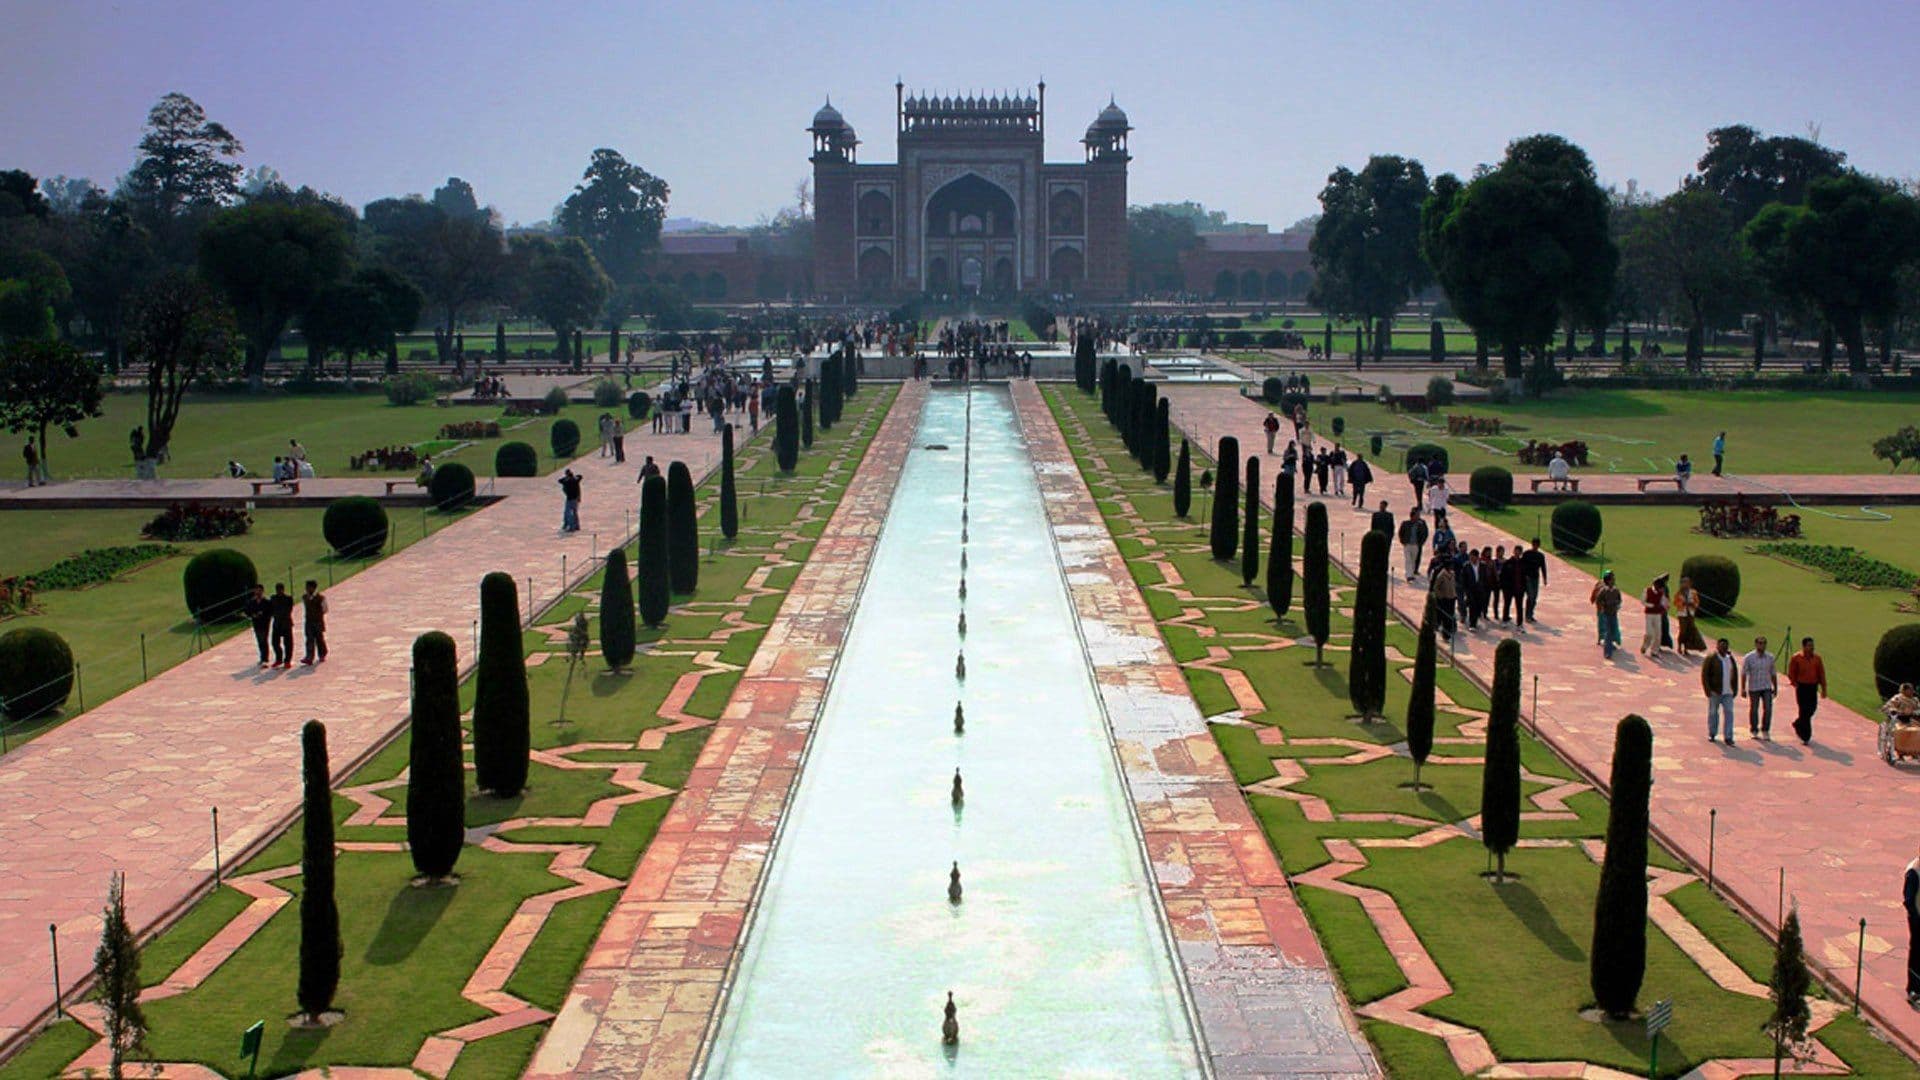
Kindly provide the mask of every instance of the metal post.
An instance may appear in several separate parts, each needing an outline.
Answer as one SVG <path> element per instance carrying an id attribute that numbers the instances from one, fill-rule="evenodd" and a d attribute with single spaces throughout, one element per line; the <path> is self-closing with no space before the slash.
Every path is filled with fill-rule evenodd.
<path id="1" fill-rule="evenodd" d="M 84 713 L 86 709 L 84 694 L 84 684 L 82 676 L 82 665 L 76 661 L 74 665 L 74 674 L 76 693 L 80 712 Z"/>
<path id="2" fill-rule="evenodd" d="M 1539 675 L 1535 673 L 1532 677 L 1532 705 L 1531 714 L 1533 726 L 1534 737 L 1539 738 L 1538 693 Z"/>
<path id="3" fill-rule="evenodd" d="M 218 814 L 218 807 L 211 807 L 212 830 L 215 867 L 215 885 L 218 886 L 222 882 L 223 872 L 219 837 Z"/>
<path id="4" fill-rule="evenodd" d="M 1707 868 L 1707 884 L 1709 891 L 1713 891 L 1714 885 L 1714 868 L 1715 846 L 1717 827 L 1717 808 L 1712 808 L 1709 812 L 1710 817 L 1709 826 L 1709 858 Z"/>
<path id="5" fill-rule="evenodd" d="M 1784 867 L 1782 864 L 1778 872 L 1778 890 L 1776 927 L 1782 927 L 1784 923 Z"/>
<path id="6" fill-rule="evenodd" d="M 1859 923 L 1859 934 L 1857 940 L 1856 975 L 1854 1001 L 1852 1010 L 1855 1016 L 1859 1015 L 1864 952 L 1864 939 L 1867 922 L 1866 918 L 1860 918 Z"/>
<path id="7" fill-rule="evenodd" d="M 142 683 L 146 682 L 149 678 L 148 671 L 148 664 L 146 646 L 146 636 L 144 632 L 139 635 L 140 641 L 140 646 L 142 670 Z"/>
<path id="8" fill-rule="evenodd" d="M 569 580 L 567 568 L 567 555 L 563 552 L 562 559 L 561 587 L 564 590 Z"/>
<path id="9" fill-rule="evenodd" d="M 528 612 L 527 619 L 530 624 L 534 617 L 533 579 L 530 574 L 527 579 L 527 604 Z"/>
<path id="10" fill-rule="evenodd" d="M 62 989 L 59 971 L 59 964 L 57 930 L 57 925 L 50 922 L 48 928 L 50 937 L 53 972 L 54 1001 L 57 1018 L 64 1017 L 62 998 Z"/>
<path id="11" fill-rule="evenodd" d="M 478 620 L 477 618 L 472 621 L 472 633 L 473 647 L 476 657 L 478 653 Z"/>
<path id="12" fill-rule="evenodd" d="M 590 534 L 590 564 L 597 559 L 597 531 Z"/>

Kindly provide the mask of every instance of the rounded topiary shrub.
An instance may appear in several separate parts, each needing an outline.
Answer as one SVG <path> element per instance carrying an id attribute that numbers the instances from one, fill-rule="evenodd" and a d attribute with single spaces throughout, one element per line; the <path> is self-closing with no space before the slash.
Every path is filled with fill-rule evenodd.
<path id="1" fill-rule="evenodd" d="M 1598 508 L 1590 503 L 1575 500 L 1560 503 L 1554 508 L 1551 518 L 1552 542 L 1556 551 L 1571 555 L 1585 555 L 1597 546 L 1602 530 L 1602 519 Z"/>
<path id="2" fill-rule="evenodd" d="M 40 627 L 22 627 L 0 636 L 0 706 L 8 718 L 25 720 L 62 706 L 67 700 L 73 686 L 74 662 L 70 647 L 56 632 Z"/>
<path id="3" fill-rule="evenodd" d="M 563 418 L 555 420 L 550 429 L 550 446 L 554 456 L 563 459 L 572 457 L 580 444 L 580 431 L 578 425 L 572 420 Z"/>
<path id="4" fill-rule="evenodd" d="M 1333 435 L 1337 438 L 1343 436 L 1345 431 L 1345 421 L 1343 416 L 1336 416 L 1332 419 L 1331 428 Z"/>
<path id="5" fill-rule="evenodd" d="M 188 563 L 183 573 L 185 599 L 189 611 L 200 623 L 216 623 L 238 614 L 250 588 L 259 581 L 257 570 L 248 556 L 236 550 L 221 548 L 201 552 Z"/>
<path id="6" fill-rule="evenodd" d="M 1370 450 L 1372 455 L 1377 458 L 1382 452 L 1384 447 L 1384 441 L 1383 436 L 1376 434 L 1369 437 L 1369 444 Z"/>
<path id="7" fill-rule="evenodd" d="M 495 474 L 501 477 L 533 477 L 538 475 L 537 452 L 534 447 L 524 441 L 513 441 L 502 444 L 496 451 L 495 462 Z"/>
<path id="8" fill-rule="evenodd" d="M 1427 382 L 1426 397 L 1430 407 L 1444 407 L 1453 403 L 1455 396 L 1455 390 L 1453 382 L 1444 376 L 1434 376 Z"/>
<path id="9" fill-rule="evenodd" d="M 1263 380 L 1262 387 L 1262 399 L 1269 404 L 1276 404 L 1280 402 L 1285 391 L 1285 383 L 1281 378 L 1270 376 Z"/>
<path id="10" fill-rule="evenodd" d="M 1405 456 L 1405 467 L 1410 470 L 1415 463 L 1424 463 L 1430 471 L 1437 462 L 1442 472 L 1449 471 L 1450 458 L 1447 450 L 1442 446 L 1431 443 L 1417 443 L 1407 450 Z"/>
<path id="11" fill-rule="evenodd" d="M 594 383 L 592 391 L 594 405 L 604 408 L 611 408 L 620 404 L 624 393 L 619 382 L 609 377 L 604 377 Z"/>
<path id="12" fill-rule="evenodd" d="M 637 420 L 646 419 L 649 415 L 651 407 L 651 399 L 646 391 L 636 391 L 627 397 L 627 406 L 630 418 Z"/>
<path id="13" fill-rule="evenodd" d="M 1908 623 L 1888 629 L 1882 636 L 1874 652 L 1873 665 L 1877 695 L 1884 699 L 1896 693 L 1902 683 L 1920 683 L 1920 623 Z"/>
<path id="14" fill-rule="evenodd" d="M 556 414 L 567 407 L 570 403 L 570 396 L 564 387 L 554 386 L 549 389 L 542 399 L 543 407 L 546 412 Z"/>
<path id="15" fill-rule="evenodd" d="M 324 539 L 337 555 L 360 557 L 379 551 L 387 540 L 388 516 L 377 500 L 366 496 L 350 496 L 334 500 L 329 504 L 323 516 L 322 526 Z"/>
<path id="16" fill-rule="evenodd" d="M 1469 493 L 1474 504 L 1478 509 L 1489 510 L 1503 509 L 1512 503 L 1514 481 L 1510 471 L 1500 466 L 1489 465 L 1476 468 L 1469 477 Z"/>
<path id="17" fill-rule="evenodd" d="M 436 468 L 429 484 L 428 492 L 434 506 L 442 510 L 452 510 L 462 507 L 472 500 L 475 490 L 475 480 L 471 469 L 460 463 L 450 463 Z"/>
<path id="18" fill-rule="evenodd" d="M 1689 579 L 1700 594 L 1702 613 L 1714 617 L 1725 617 L 1733 611 L 1737 603 L 1741 587 L 1741 576 L 1738 564 L 1726 556 L 1708 554 L 1689 557 L 1682 564 L 1680 575 Z"/>

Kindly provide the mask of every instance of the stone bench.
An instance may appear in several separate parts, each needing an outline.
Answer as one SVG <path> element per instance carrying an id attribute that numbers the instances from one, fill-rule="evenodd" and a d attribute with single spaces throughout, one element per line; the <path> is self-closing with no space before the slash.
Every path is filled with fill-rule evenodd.
<path id="1" fill-rule="evenodd" d="M 300 491 L 300 481 L 296 479 L 287 481 L 263 480 L 249 480 L 253 495 L 257 497 L 261 495 L 264 488 L 271 486 L 285 487 L 290 493 L 297 495 Z"/>
<path id="2" fill-rule="evenodd" d="M 1543 485 L 1554 485 L 1556 490 L 1569 490 L 1578 494 L 1580 479 L 1573 477 L 1569 477 L 1563 480 L 1559 480 L 1546 476 L 1538 476 L 1530 478 L 1531 491 L 1538 493 Z"/>
<path id="3" fill-rule="evenodd" d="M 1665 476 L 1663 477 L 1643 477 L 1635 479 L 1639 493 L 1645 493 L 1650 485 L 1661 484 L 1671 484 L 1677 491 L 1684 492 L 1686 487 L 1678 476 Z"/>

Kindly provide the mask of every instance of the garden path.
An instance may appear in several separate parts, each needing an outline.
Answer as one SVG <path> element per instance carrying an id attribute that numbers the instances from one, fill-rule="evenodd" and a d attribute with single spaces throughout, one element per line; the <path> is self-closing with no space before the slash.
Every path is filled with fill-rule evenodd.
<path id="1" fill-rule="evenodd" d="M 1777 931 L 1784 901 L 1798 904 L 1809 956 L 1829 985 L 1851 997 L 1856 956 L 1864 956 L 1861 1002 L 1879 1026 L 1895 1035 L 1910 1054 L 1920 1052 L 1920 1015 L 1906 1005 L 1901 880 L 1914 847 L 1897 829 L 1911 805 L 1911 769 L 1885 765 L 1876 754 L 1876 724 L 1830 701 L 1822 701 L 1811 747 L 1795 746 L 1786 718 L 1779 719 L 1781 742 L 1746 739 L 1731 747 L 1706 741 L 1696 663 L 1665 657 L 1654 661 L 1637 655 L 1638 629 L 1627 629 L 1628 644 L 1609 662 L 1587 638 L 1594 620 L 1586 600 L 1594 578 L 1549 554 L 1548 583 L 1539 600 L 1540 625 L 1521 630 L 1529 679 L 1524 721 L 1600 788 L 1606 786 L 1616 721 L 1630 712 L 1647 717 L 1657 733 L 1652 818 L 1655 834 L 1700 871 L 1713 862 L 1716 887 L 1771 933 Z M 1172 385 L 1164 388 L 1174 423 L 1210 454 L 1223 434 L 1239 436 L 1243 451 L 1259 454 L 1264 405 L 1230 392 Z M 1454 662 L 1484 688 L 1491 682 L 1493 647 L 1506 634 L 1496 627 L 1459 635 Z M 1342 497 L 1328 500 L 1339 564 L 1353 574 L 1367 518 Z M 1417 626 L 1426 593 L 1396 580 L 1389 594 L 1394 613 Z M 1462 537 L 1476 544 L 1514 544 L 1520 539 L 1463 515 Z M 1411 495 L 1397 478 L 1378 467 L 1376 493 L 1403 508 Z M 1870 478 L 1804 476 L 1796 481 L 1808 487 Z M 1267 482 L 1278 472 L 1277 461 L 1268 455 Z"/>

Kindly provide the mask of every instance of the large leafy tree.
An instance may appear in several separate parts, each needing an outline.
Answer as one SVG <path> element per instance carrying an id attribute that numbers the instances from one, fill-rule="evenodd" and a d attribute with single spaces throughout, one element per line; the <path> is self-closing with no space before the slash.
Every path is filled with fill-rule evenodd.
<path id="1" fill-rule="evenodd" d="M 474 188 L 466 181 L 458 177 L 451 177 L 432 193 L 431 205 L 448 218 L 458 220 L 491 220 L 491 213 L 480 206 Z"/>
<path id="2" fill-rule="evenodd" d="M 72 286 L 74 304 L 103 351 L 109 370 L 119 370 L 131 301 L 160 271 L 159 253 L 152 232 L 141 224 L 125 200 L 109 199 L 95 188 L 80 202 L 67 224 L 70 244 L 65 264 Z"/>
<path id="3" fill-rule="evenodd" d="M 396 336 L 409 331 L 417 321 L 423 301 L 419 290 L 398 274 L 377 266 L 356 271 L 353 277 L 327 285 L 308 308 L 301 321 L 309 346 L 309 362 L 317 364 L 329 354 L 338 353 L 344 357 L 350 379 L 354 357 L 385 353 L 392 349 Z"/>
<path id="4" fill-rule="evenodd" d="M 24 243 L 12 243 L 0 248 L 0 340 L 17 340 L 52 337 L 63 320 L 62 314 L 70 305 L 72 294 L 70 282 L 60 262 L 28 240 Z"/>
<path id="5" fill-rule="evenodd" d="M 595 149 L 581 181 L 560 207 L 555 220 L 566 235 L 582 239 L 613 280 L 627 284 L 640 272 L 649 253 L 657 246 L 669 195 L 669 185 L 610 148 Z"/>
<path id="6" fill-rule="evenodd" d="M 1812 307 L 1846 346 L 1850 370 L 1863 373 L 1867 363 L 1864 332 L 1866 321 L 1888 322 L 1901 306 L 1902 272 L 1920 260 L 1920 203 L 1891 184 L 1855 172 L 1812 181 L 1804 205 L 1769 204 L 1745 228 L 1744 237 L 1762 277 L 1777 295 Z"/>
<path id="7" fill-rule="evenodd" d="M 204 109 L 189 96 L 174 91 L 162 97 L 151 109 L 138 148 L 140 157 L 126 179 L 127 194 L 165 218 L 191 208 L 211 208 L 226 205 L 238 197 L 243 168 L 235 158 L 244 149 L 239 139 L 222 124 L 208 119 Z"/>
<path id="8" fill-rule="evenodd" d="M 1593 327 L 1606 319 L 1619 254 L 1610 236 L 1608 202 L 1585 151 L 1556 135 L 1536 135 L 1513 141 L 1501 163 L 1465 184 L 1448 174 L 1436 180 L 1422 217 L 1422 248 L 1456 311 L 1480 336 L 1500 342 L 1507 377 L 1520 378 L 1523 354 L 1532 348 L 1546 352 L 1562 317 Z"/>
<path id="9" fill-rule="evenodd" d="M 68 343 L 45 339 L 18 339 L 0 348 L 0 423 L 16 434 L 25 430 L 35 439 L 42 462 L 48 461 L 47 430 L 54 426 L 69 428 L 85 419 L 102 415 L 102 381 L 99 367 Z"/>
<path id="10" fill-rule="evenodd" d="M 134 303 L 126 342 L 129 358 L 146 366 L 147 396 L 146 453 L 148 460 L 160 459 L 168 449 L 187 391 L 201 379 L 230 370 L 238 346 L 239 331 L 224 300 L 209 286 L 186 273 L 175 272 L 165 275 L 142 292 Z"/>
<path id="11" fill-rule="evenodd" d="M 1750 293 L 1751 267 L 1733 210 L 1712 193 L 1698 189 L 1684 189 L 1637 213 L 1624 239 L 1624 278 L 1649 291 L 1651 302 L 1688 328 L 1687 361 L 1689 370 L 1698 372 L 1702 361 L 1701 343 L 1705 331 L 1738 315 Z"/>
<path id="12" fill-rule="evenodd" d="M 1685 180 L 1685 188 L 1709 191 L 1718 197 L 1742 226 L 1770 203 L 1796 204 L 1804 201 L 1813 181 L 1843 174 L 1847 155 L 1802 137 L 1786 136 L 1766 137 L 1748 125 L 1731 125 L 1708 131 L 1707 149 L 1697 163 L 1698 172 Z"/>
<path id="13" fill-rule="evenodd" d="M 516 236 L 511 245 L 515 290 L 522 307 L 555 331 L 560 339 L 562 355 L 570 355 L 572 332 L 590 325 L 607 297 L 612 285 L 587 245 L 578 237 Z"/>
<path id="14" fill-rule="evenodd" d="M 432 203 L 418 196 L 377 200 L 365 206 L 364 217 L 375 250 L 419 288 L 434 316 L 444 362 L 462 313 L 480 302 L 498 297 L 504 288 L 507 262 L 505 241 L 489 210 L 464 210 L 471 190 L 456 178 L 435 192 Z"/>
<path id="15" fill-rule="evenodd" d="M 264 371 L 266 358 L 293 318 L 305 311 L 326 288 L 345 273 L 349 264 L 349 233 L 336 214 L 315 206 L 295 206 L 272 202 L 259 202 L 220 212 L 206 224 L 200 235 L 200 265 L 203 275 L 227 295 L 246 343 L 245 373 L 257 383 Z"/>
<path id="16" fill-rule="evenodd" d="M 1420 251 L 1421 213 L 1432 191 L 1424 168 L 1419 161 L 1394 155 L 1374 155 L 1357 174 L 1343 166 L 1333 171 L 1319 197 L 1323 209 L 1308 248 L 1316 276 L 1309 297 L 1316 305 L 1336 316 L 1362 318 L 1371 326 L 1391 318 L 1411 296 L 1430 281 L 1431 273 Z M 1387 335 L 1375 334 L 1374 359 L 1384 356 Z"/>
<path id="17" fill-rule="evenodd" d="M 1127 214 L 1128 234 L 1128 253 L 1134 292 L 1179 289 L 1182 284 L 1180 256 L 1200 245 L 1193 216 L 1166 205 L 1130 206 Z"/>
<path id="18" fill-rule="evenodd" d="M 50 204 L 40 189 L 40 183 L 29 173 L 22 169 L 0 170 L 0 220 L 18 217 L 46 218 L 51 212 Z"/>

